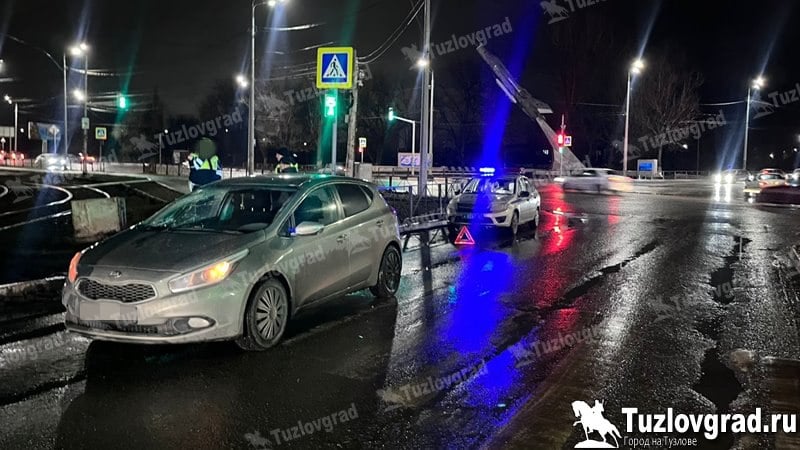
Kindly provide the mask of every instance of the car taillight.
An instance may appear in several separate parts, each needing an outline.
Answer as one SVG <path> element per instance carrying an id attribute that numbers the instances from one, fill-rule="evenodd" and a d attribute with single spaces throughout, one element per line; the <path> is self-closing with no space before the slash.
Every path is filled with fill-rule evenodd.
<path id="1" fill-rule="evenodd" d="M 82 255 L 80 251 L 73 256 L 70 262 L 68 272 L 68 279 L 70 283 L 74 283 L 76 281 L 78 273 L 78 266 L 80 259 Z"/>

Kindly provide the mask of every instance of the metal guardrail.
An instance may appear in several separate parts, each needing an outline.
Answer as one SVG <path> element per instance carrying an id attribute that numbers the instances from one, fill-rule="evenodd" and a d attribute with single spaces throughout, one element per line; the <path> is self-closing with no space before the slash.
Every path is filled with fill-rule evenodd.
<path id="1" fill-rule="evenodd" d="M 436 213 L 419 216 L 406 218 L 400 226 L 400 231 L 401 235 L 404 235 L 446 227 L 448 223 L 444 213 Z"/>

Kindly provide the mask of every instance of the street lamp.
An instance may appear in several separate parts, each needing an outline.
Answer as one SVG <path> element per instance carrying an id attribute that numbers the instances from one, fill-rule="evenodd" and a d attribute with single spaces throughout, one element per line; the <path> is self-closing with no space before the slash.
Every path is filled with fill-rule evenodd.
<path id="1" fill-rule="evenodd" d="M 9 104 L 14 106 L 14 131 L 13 142 L 11 146 L 11 150 L 18 151 L 18 136 L 17 132 L 18 128 L 18 112 L 19 114 L 18 106 L 19 106 L 18 102 L 14 102 L 9 95 L 5 95 L 4 100 Z"/>
<path id="2" fill-rule="evenodd" d="M 751 85 L 748 89 L 746 112 L 746 118 L 745 133 L 743 155 L 743 170 L 746 172 L 747 168 L 748 146 L 749 142 L 749 131 L 750 113 L 752 97 L 752 90 L 759 90 L 763 88 L 766 82 L 763 76 L 759 76 L 753 80 Z"/>
<path id="3" fill-rule="evenodd" d="M 255 132 L 255 82 L 256 78 L 255 69 L 255 55 L 256 27 L 255 12 L 257 7 L 266 5 L 273 9 L 279 4 L 284 4 L 289 0 L 273 0 L 261 1 L 253 0 L 251 11 L 251 44 L 250 51 L 251 53 L 250 78 L 252 85 L 250 92 L 247 155 L 247 175 L 253 175 L 255 171 L 255 147 L 256 143 Z"/>
<path id="4" fill-rule="evenodd" d="M 78 102 L 81 103 L 85 103 L 86 99 L 86 95 L 85 92 L 79 89 L 75 89 L 74 91 L 73 89 L 73 95 Z"/>
<path id="5" fill-rule="evenodd" d="M 412 125 L 412 153 L 411 174 L 413 177 L 414 173 L 414 158 L 416 150 L 416 128 L 417 122 L 413 120 L 401 117 L 396 115 L 394 108 L 389 108 L 388 118 L 389 122 L 393 122 L 394 120 L 398 120 L 402 122 L 409 123 Z"/>
<path id="6" fill-rule="evenodd" d="M 628 72 L 625 123 L 625 130 L 623 152 L 623 176 L 627 176 L 628 160 L 629 138 L 630 114 L 630 108 L 633 76 L 641 74 L 644 69 L 645 65 L 643 60 L 637 59 L 632 64 Z"/>
<path id="7" fill-rule="evenodd" d="M 237 84 L 242 88 L 247 88 L 249 84 L 248 80 L 247 79 L 244 75 L 238 74 L 235 78 Z"/>
<path id="8" fill-rule="evenodd" d="M 68 49 L 69 53 L 74 57 L 84 57 L 84 91 L 82 96 L 75 95 L 79 101 L 84 102 L 84 112 L 83 116 L 84 120 L 88 117 L 88 53 L 90 48 L 87 43 L 83 42 L 74 45 Z M 64 100 L 64 137 L 65 147 L 64 149 L 65 155 L 68 151 L 68 107 L 67 84 L 67 71 L 66 52 L 63 55 L 63 78 Z M 84 143 L 83 154 L 86 155 L 88 146 L 88 129 L 84 129 Z"/>

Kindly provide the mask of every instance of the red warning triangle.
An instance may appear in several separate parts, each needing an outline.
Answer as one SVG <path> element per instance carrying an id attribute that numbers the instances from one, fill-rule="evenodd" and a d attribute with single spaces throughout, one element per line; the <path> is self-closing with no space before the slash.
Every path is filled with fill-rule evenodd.
<path id="1" fill-rule="evenodd" d="M 473 237 L 469 231 L 467 226 L 463 226 L 456 238 L 454 242 L 457 245 L 475 245 L 475 241 Z"/>

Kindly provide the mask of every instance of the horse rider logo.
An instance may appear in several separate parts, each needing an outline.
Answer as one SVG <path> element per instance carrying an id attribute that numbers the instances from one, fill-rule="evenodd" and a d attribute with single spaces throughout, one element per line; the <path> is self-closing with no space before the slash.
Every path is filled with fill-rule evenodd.
<path id="1" fill-rule="evenodd" d="M 551 18 L 548 24 L 553 24 L 560 21 L 567 19 L 569 16 L 569 11 L 565 8 L 557 4 L 557 0 L 552 0 L 548 1 L 542 1 L 540 4 L 542 8 Z"/>
<path id="2" fill-rule="evenodd" d="M 577 444 L 574 448 L 578 449 L 589 448 L 619 448 L 618 439 L 622 438 L 617 428 L 603 417 L 604 408 L 603 403 L 596 400 L 593 408 L 583 401 L 576 401 L 572 403 L 572 408 L 575 415 L 579 420 L 575 421 L 573 426 L 582 425 L 586 440 Z M 589 432 L 597 432 L 603 441 L 590 440 L 589 436 Z M 615 442 L 613 446 L 607 442 L 607 436 L 611 436 Z"/>

